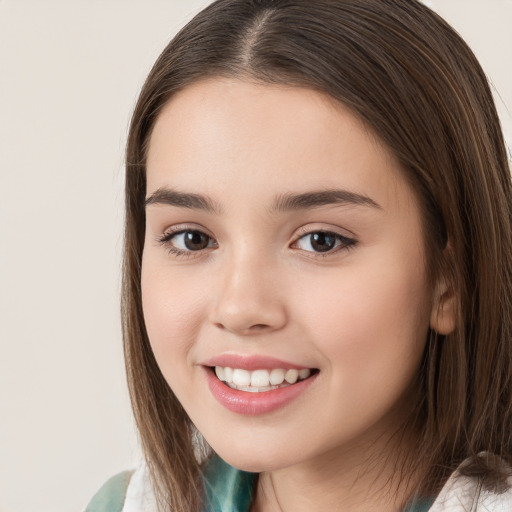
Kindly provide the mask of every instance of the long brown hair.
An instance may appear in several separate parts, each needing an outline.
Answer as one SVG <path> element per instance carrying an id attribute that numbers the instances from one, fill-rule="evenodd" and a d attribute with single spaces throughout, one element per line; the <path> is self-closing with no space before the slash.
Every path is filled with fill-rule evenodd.
<path id="1" fill-rule="evenodd" d="M 475 458 L 483 450 L 512 463 L 512 209 L 512 195 L 509 165 L 496 111 L 486 77 L 470 49 L 445 21 L 416 0 L 218 0 L 207 7 L 182 29 L 158 58 L 144 85 L 132 118 L 127 147 L 125 248 L 122 310 L 126 363 L 132 403 L 145 454 L 163 510 L 197 511 L 201 500 L 200 464 L 192 440 L 194 427 L 161 374 L 150 347 L 142 313 L 140 275 L 145 228 L 144 200 L 146 191 L 145 164 L 148 141 L 159 112 L 174 93 L 201 78 L 223 76 L 310 88 L 327 94 L 347 106 L 368 124 L 396 155 L 418 197 L 423 213 L 429 272 L 432 278 L 441 274 L 448 280 L 458 303 L 457 328 L 445 337 L 431 331 L 418 377 L 418 394 L 405 428 L 414 428 L 419 434 L 418 451 L 408 461 L 421 476 L 418 492 L 437 490 L 450 471 L 466 458 L 474 458 L 465 471 L 482 477 L 491 488 L 505 482 L 492 458 Z"/>

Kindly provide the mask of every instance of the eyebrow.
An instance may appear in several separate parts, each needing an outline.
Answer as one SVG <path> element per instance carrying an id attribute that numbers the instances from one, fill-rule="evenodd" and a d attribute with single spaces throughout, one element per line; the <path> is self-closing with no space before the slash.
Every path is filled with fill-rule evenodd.
<path id="1" fill-rule="evenodd" d="M 277 211 L 282 212 L 315 208 L 332 205 L 353 206 L 366 206 L 382 210 L 381 206 L 368 196 L 341 189 L 332 189 L 295 194 L 289 193 L 284 194 L 278 197 L 271 208 L 271 211 Z"/>
<path id="2" fill-rule="evenodd" d="M 175 206 L 189 209 L 206 211 L 207 213 L 217 214 L 221 213 L 220 205 L 216 204 L 211 198 L 199 194 L 189 193 L 184 193 L 164 187 L 158 189 L 145 199 L 145 207 L 152 205 L 164 205 Z"/>
<path id="3" fill-rule="evenodd" d="M 366 206 L 382 210 L 381 206 L 368 196 L 341 189 L 333 189 L 299 193 L 286 193 L 277 197 L 270 208 L 270 212 L 284 212 L 315 208 L 332 205 L 351 206 Z M 215 214 L 223 213 L 221 206 L 207 196 L 198 194 L 179 192 L 162 186 L 145 199 L 145 206 L 154 205 L 167 205 L 196 210 L 200 210 Z"/>

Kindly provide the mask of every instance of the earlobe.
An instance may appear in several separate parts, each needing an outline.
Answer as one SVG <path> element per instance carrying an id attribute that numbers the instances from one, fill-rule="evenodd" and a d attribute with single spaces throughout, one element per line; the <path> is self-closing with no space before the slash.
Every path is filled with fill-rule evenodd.
<path id="1" fill-rule="evenodd" d="M 430 327 L 439 334 L 447 335 L 453 332 L 456 326 L 456 296 L 452 287 L 447 283 L 445 279 L 441 279 L 437 286 L 432 308 L 430 320 Z"/>

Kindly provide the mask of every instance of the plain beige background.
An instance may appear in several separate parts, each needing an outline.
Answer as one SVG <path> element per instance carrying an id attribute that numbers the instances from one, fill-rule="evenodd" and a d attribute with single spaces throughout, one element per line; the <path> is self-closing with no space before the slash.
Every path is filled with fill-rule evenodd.
<path id="1" fill-rule="evenodd" d="M 78 512 L 108 476 L 137 464 L 139 454 L 125 387 L 118 310 L 119 294 L 124 142 L 130 114 L 138 91 L 154 59 L 175 31 L 208 0 L 0 0 L 0 423 L 0 512 Z M 500 95 L 496 97 L 510 146 L 512 125 L 512 0 L 432 0 L 427 2 L 450 21 L 473 47 Z"/>

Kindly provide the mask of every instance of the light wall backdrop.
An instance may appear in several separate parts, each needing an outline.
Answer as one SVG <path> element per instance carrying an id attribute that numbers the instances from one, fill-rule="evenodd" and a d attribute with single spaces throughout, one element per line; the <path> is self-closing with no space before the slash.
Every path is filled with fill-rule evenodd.
<path id="1" fill-rule="evenodd" d="M 0 0 L 0 512 L 80 512 L 102 482 L 114 473 L 134 466 L 140 456 L 126 391 L 122 357 L 119 314 L 120 259 L 122 219 L 123 151 L 128 122 L 138 91 L 155 58 L 177 29 L 209 1 L 199 0 Z M 426 2 L 453 24 L 475 50 L 495 87 L 497 101 L 510 147 L 512 132 L 512 0 L 433 0 Z"/>

